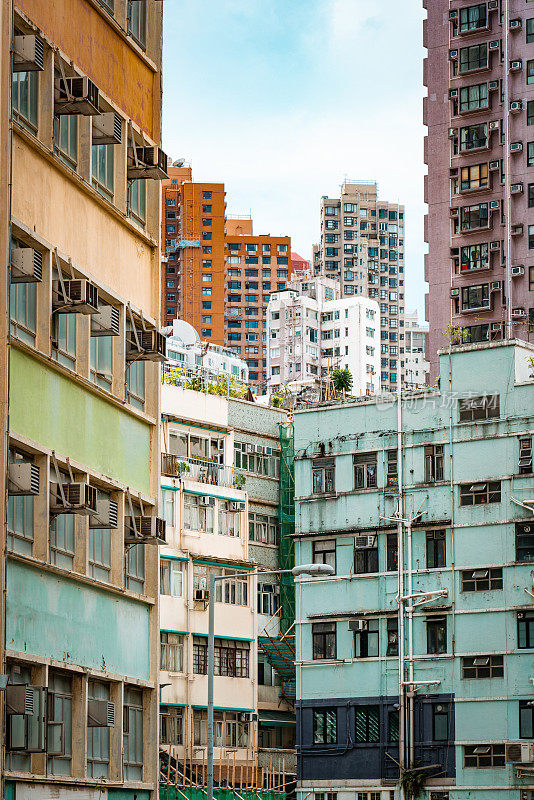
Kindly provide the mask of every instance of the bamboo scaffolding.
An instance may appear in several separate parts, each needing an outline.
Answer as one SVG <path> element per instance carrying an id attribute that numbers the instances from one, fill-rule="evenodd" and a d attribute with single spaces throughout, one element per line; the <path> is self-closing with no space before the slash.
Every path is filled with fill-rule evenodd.
<path id="1" fill-rule="evenodd" d="M 187 754 L 188 745 L 189 725 L 189 709 L 187 709 L 185 716 L 185 727 L 183 740 L 184 742 L 184 747 L 183 770 L 183 782 L 182 784 L 185 789 L 186 783 L 186 776 Z M 177 766 L 179 761 L 176 761 Z"/>

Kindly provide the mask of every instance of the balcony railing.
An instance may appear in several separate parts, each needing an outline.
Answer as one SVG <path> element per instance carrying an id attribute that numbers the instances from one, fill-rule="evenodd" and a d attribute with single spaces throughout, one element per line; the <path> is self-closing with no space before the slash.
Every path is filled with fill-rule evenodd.
<path id="1" fill-rule="evenodd" d="M 162 475 L 170 477 L 179 477 L 190 480 L 211 485 L 243 489 L 246 481 L 246 475 L 232 466 L 222 466 L 212 461 L 181 456 L 174 454 L 162 453 L 161 469 Z"/>

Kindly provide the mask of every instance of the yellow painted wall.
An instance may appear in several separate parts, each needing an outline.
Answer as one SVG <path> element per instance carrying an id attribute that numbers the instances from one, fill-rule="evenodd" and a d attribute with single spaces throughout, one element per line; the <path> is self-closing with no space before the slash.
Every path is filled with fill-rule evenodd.
<path id="1" fill-rule="evenodd" d="M 154 73 L 150 68 L 125 41 L 121 40 L 102 16 L 84 0 L 23 0 L 16 4 L 41 30 L 75 62 L 102 91 L 110 97 L 143 129 L 158 143 L 161 139 L 161 104 L 160 73 Z"/>
<path id="2" fill-rule="evenodd" d="M 110 287 L 157 320 L 159 316 L 159 251 L 149 246 L 62 173 L 41 157 L 19 137 L 14 136 L 13 160 L 16 179 L 13 189 L 12 215 L 26 224 L 31 220 L 32 228 L 60 251 L 71 256 L 73 262 L 89 272 L 101 285 Z"/>

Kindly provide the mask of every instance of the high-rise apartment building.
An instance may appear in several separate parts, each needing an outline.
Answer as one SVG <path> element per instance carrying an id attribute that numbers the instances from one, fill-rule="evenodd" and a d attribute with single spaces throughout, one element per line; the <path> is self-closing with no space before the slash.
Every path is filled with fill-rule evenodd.
<path id="1" fill-rule="evenodd" d="M 378 301 L 380 308 L 380 343 L 381 359 L 380 380 L 383 391 L 394 391 L 404 374 L 404 206 L 378 199 L 377 183 L 351 180 L 342 184 L 340 198 L 323 197 L 321 203 L 321 243 L 313 247 L 313 272 L 335 278 L 340 282 L 342 297 L 359 296 L 372 298 Z"/>
<path id="2" fill-rule="evenodd" d="M 250 383 L 262 393 L 267 381 L 267 320 L 266 316 L 268 300 L 272 292 L 284 289 L 291 274 L 291 237 L 276 237 L 269 235 L 252 235 L 252 220 L 228 219 L 226 242 L 227 270 L 226 315 L 226 345 L 248 363 Z"/>
<path id="3" fill-rule="evenodd" d="M 284 287 L 291 273 L 290 237 L 254 236 L 252 217 L 227 217 L 224 183 L 193 183 L 189 167 L 171 166 L 169 170 L 169 181 L 164 182 L 162 234 L 162 321 L 167 327 L 176 317 L 189 322 L 197 331 L 201 339 L 230 348 L 248 362 L 250 385 L 259 389 L 266 381 L 266 355 L 265 312 L 270 293 Z"/>
<path id="4" fill-rule="evenodd" d="M 428 324 L 419 324 L 417 311 L 405 313 L 404 345 L 405 379 L 406 388 L 424 387 L 427 383 L 429 370 L 429 364 L 425 354 L 428 335 Z"/>
<path id="5" fill-rule="evenodd" d="M 295 563 L 321 562 L 332 566 L 336 574 L 329 578 L 301 580 L 297 589 L 297 746 L 299 799 L 336 797 L 340 800 L 394 800 L 417 797 L 433 800 L 532 800 L 534 789 L 534 697 L 532 662 L 534 647 L 534 516 L 532 443 L 534 386 L 529 367 L 534 346 L 520 341 L 458 346 L 440 353 L 441 388 L 408 395 L 401 405 L 373 400 L 317 406 L 295 411 Z"/>
<path id="6" fill-rule="evenodd" d="M 336 368 L 348 368 L 352 377 L 352 392 L 355 396 L 378 392 L 380 387 L 380 315 L 377 301 L 362 297 L 340 297 L 339 283 L 333 279 L 299 272 L 291 281 L 288 288 L 272 293 L 267 310 L 267 356 L 269 393 L 275 392 L 288 383 L 295 387 L 315 386 L 321 377 L 332 374 Z"/>
<path id="7" fill-rule="evenodd" d="M 426 314 L 430 323 L 429 352 L 432 379 L 437 374 L 437 350 L 447 344 L 447 326 L 452 323 L 467 329 L 467 341 L 476 342 L 507 338 L 529 339 L 534 330 L 534 269 L 528 261 L 534 248 L 534 163 L 534 93 L 534 12 L 529 1 L 516 0 L 500 3 L 495 0 L 473 4 L 460 0 L 434 0 L 424 3 L 428 15 L 424 23 L 424 44 L 429 53 L 424 63 L 424 82 L 429 92 L 424 101 L 424 122 L 429 130 L 424 144 L 428 175 L 425 181 L 425 197 L 428 207 L 425 229 L 428 251 L 425 277 L 429 284 Z"/>
<path id="8" fill-rule="evenodd" d="M 164 538 L 164 522 L 157 516 L 158 478 L 159 362 L 165 358 L 165 341 L 159 333 L 160 271 L 160 182 L 168 163 L 161 149 L 161 80 L 162 4 L 132 0 L 19 0 L 2 4 L 2 33 L 10 31 L 2 50 L 2 120 L 10 113 L 10 135 L 2 139 L 1 171 L 7 163 L 12 178 L 2 197 L 2 222 L 10 288 L 8 475 L 4 474 L 7 580 L 5 688 L 3 796 L 138 800 L 157 797 L 158 575 L 158 542 Z M 12 86 L 9 100 L 4 93 L 6 70 Z"/>
<path id="9" fill-rule="evenodd" d="M 225 345 L 224 312 L 225 284 L 225 194 L 224 183 L 193 183 L 191 167 L 171 166 L 169 170 L 169 179 L 163 183 L 162 204 L 162 294 L 161 313 L 162 325 L 171 325 L 174 319 L 182 319 L 193 325 L 200 337 L 219 345 Z"/>

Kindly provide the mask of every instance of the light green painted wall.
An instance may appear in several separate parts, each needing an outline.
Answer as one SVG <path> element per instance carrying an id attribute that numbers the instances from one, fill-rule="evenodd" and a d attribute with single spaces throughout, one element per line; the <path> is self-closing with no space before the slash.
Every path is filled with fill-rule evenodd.
<path id="1" fill-rule="evenodd" d="M 106 592 L 85 584 L 10 560 L 7 571 L 7 630 L 6 643 L 8 648 L 91 668 L 102 669 L 130 677 L 149 680 L 149 608 L 143 603 Z"/>
<path id="2" fill-rule="evenodd" d="M 12 431 L 27 437 L 123 483 L 135 490 L 150 494 L 150 426 L 102 399 L 24 353 L 12 347 L 10 365 L 10 424 Z"/>

